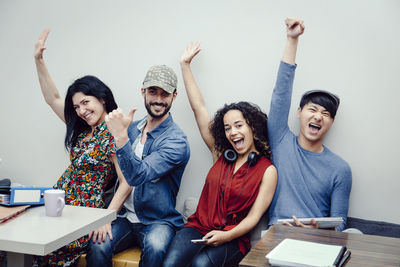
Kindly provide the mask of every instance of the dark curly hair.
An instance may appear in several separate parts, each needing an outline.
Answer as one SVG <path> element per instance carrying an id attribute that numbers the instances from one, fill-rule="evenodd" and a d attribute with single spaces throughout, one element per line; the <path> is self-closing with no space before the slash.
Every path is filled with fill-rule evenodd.
<path id="1" fill-rule="evenodd" d="M 252 103 L 242 101 L 236 103 L 226 104 L 220 109 L 215 113 L 214 118 L 211 123 L 209 127 L 211 133 L 214 138 L 214 147 L 217 152 L 222 153 L 227 149 L 233 149 L 232 144 L 226 139 L 224 124 L 223 119 L 226 113 L 231 110 L 237 110 L 241 112 L 247 123 L 252 130 L 254 138 L 254 143 L 257 151 L 262 155 L 269 159 L 271 159 L 272 154 L 271 153 L 268 140 L 267 121 L 268 119 L 266 114 L 256 105 Z"/>

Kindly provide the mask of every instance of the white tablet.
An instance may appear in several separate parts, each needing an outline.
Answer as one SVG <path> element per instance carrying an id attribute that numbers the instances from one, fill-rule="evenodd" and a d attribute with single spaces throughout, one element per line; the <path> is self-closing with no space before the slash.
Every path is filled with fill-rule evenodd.
<path id="1" fill-rule="evenodd" d="M 314 218 L 318 224 L 319 228 L 332 228 L 340 226 L 343 222 L 343 218 L 341 217 L 316 217 L 318 218 Z M 294 220 L 292 219 L 278 219 L 277 224 L 283 224 L 284 222 L 288 222 L 292 224 L 294 224 Z M 298 218 L 299 221 L 304 224 L 310 224 L 312 218 Z"/>

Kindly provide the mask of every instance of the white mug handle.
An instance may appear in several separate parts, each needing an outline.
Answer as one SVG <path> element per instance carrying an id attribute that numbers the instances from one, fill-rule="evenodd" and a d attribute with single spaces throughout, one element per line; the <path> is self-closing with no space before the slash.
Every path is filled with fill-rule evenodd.
<path id="1" fill-rule="evenodd" d="M 57 202 L 61 203 L 56 205 L 60 207 L 57 208 L 57 214 L 60 214 L 65 205 L 65 202 L 64 198 L 60 197 L 58 197 Z"/>

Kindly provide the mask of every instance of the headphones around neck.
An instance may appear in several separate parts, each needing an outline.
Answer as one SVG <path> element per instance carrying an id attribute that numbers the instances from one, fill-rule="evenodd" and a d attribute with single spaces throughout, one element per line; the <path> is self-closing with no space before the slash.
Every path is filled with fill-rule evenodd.
<path id="1" fill-rule="evenodd" d="M 229 164 L 235 163 L 238 157 L 238 156 L 236 151 L 232 149 L 226 149 L 223 154 L 225 162 L 226 162 Z M 250 152 L 247 160 L 249 167 L 255 166 L 260 157 L 260 154 L 258 154 L 255 152 Z"/>

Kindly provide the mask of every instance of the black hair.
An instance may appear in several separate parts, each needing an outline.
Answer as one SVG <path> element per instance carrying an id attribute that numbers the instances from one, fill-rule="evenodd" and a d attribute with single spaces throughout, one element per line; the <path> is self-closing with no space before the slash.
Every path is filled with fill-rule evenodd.
<path id="1" fill-rule="evenodd" d="M 214 147 L 217 152 L 222 153 L 227 149 L 233 149 L 232 145 L 227 139 L 225 133 L 225 129 L 223 119 L 226 113 L 231 110 L 237 110 L 241 112 L 245 120 L 252 130 L 253 134 L 255 147 L 258 152 L 262 155 L 271 160 L 271 153 L 268 140 L 267 121 L 268 119 L 266 114 L 256 105 L 252 103 L 242 101 L 236 103 L 226 104 L 220 109 L 215 113 L 214 118 L 211 123 L 209 128 L 214 139 Z"/>
<path id="2" fill-rule="evenodd" d="M 78 137 L 81 133 L 90 129 L 91 127 L 81 118 L 77 114 L 74 108 L 72 98 L 75 93 L 81 92 L 86 95 L 95 97 L 99 100 L 103 100 L 105 104 L 105 111 L 110 112 L 118 107 L 114 99 L 112 92 L 108 86 L 101 81 L 101 80 L 94 76 L 87 75 L 74 81 L 72 85 L 69 86 L 65 99 L 64 111 L 64 115 L 66 124 L 66 134 L 64 143 L 67 150 L 69 151 L 76 143 Z"/>
<path id="3" fill-rule="evenodd" d="M 336 115 L 339 104 L 337 101 L 327 94 L 319 92 L 315 92 L 307 95 L 305 95 L 301 98 L 300 105 L 300 109 L 304 109 L 302 108 L 307 104 L 311 102 L 315 104 L 319 105 L 323 107 L 329 112 L 331 117 L 334 119 Z"/>

